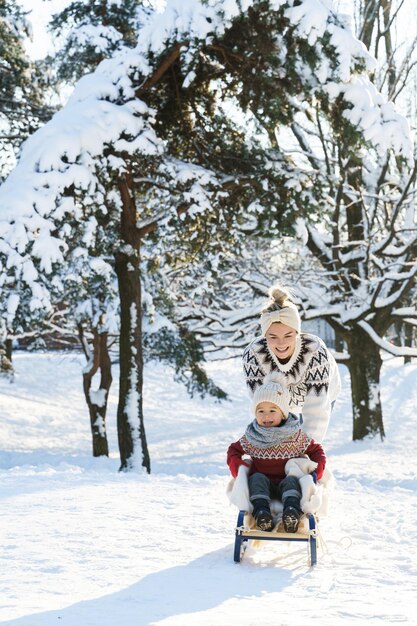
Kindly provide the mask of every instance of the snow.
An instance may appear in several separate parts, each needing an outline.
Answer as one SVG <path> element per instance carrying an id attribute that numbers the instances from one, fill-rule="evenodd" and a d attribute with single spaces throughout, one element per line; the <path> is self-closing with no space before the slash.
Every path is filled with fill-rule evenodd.
<path id="1" fill-rule="evenodd" d="M 417 538 L 416 515 L 417 461 L 409 445 L 416 427 L 417 362 L 403 365 L 400 358 L 385 359 L 382 374 L 382 393 L 386 439 L 351 443 L 352 422 L 347 369 L 342 365 L 343 394 L 335 407 L 325 445 L 329 464 L 337 480 L 328 516 L 320 521 L 321 544 L 316 568 L 308 568 L 305 544 L 263 542 L 263 548 L 246 555 L 240 565 L 233 562 L 234 527 L 238 511 L 227 502 L 225 490 L 230 477 L 224 460 L 228 444 L 239 437 L 250 417 L 239 361 L 229 360 L 207 364 L 212 376 L 229 392 L 231 401 L 220 404 L 210 399 L 189 399 L 183 387 L 172 381 L 172 372 L 160 364 L 145 367 L 144 410 L 153 474 L 119 473 L 116 427 L 117 381 L 109 396 L 108 434 L 111 453 L 110 459 L 92 459 L 88 412 L 82 392 L 83 356 L 75 353 L 40 354 L 17 352 L 14 359 L 16 375 L 13 383 L 0 378 L 2 417 L 0 424 L 0 463 L 2 511 L 0 550 L 3 565 L 0 569 L 0 623 L 9 626 L 117 626 L 153 626 L 223 626 L 227 624 L 274 626 L 415 623 L 413 603 L 417 586 Z"/>
<path id="2" fill-rule="evenodd" d="M 40 59 L 45 57 L 47 53 L 53 52 L 53 48 L 50 36 L 47 29 L 48 23 L 52 15 L 61 11 L 69 4 L 70 0 L 48 0 L 48 4 L 41 0 L 20 0 L 20 4 L 27 13 L 27 19 L 30 26 L 31 36 L 29 40 L 25 39 L 25 46 L 28 54 L 35 59 Z"/>
<path id="3" fill-rule="evenodd" d="M 296 30 L 307 36 L 307 40 L 310 45 L 314 45 L 318 38 L 322 37 L 326 31 L 329 14 L 328 8 L 324 6 L 320 0 L 305 0 L 297 6 L 293 6 L 285 11 L 285 15 L 289 18 L 292 23 L 297 25 Z"/>

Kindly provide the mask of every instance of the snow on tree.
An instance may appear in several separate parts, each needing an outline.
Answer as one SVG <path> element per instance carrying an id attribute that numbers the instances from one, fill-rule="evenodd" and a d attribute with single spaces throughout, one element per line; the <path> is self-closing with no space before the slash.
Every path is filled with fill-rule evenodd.
<path id="1" fill-rule="evenodd" d="M 204 306 L 207 323 L 201 323 L 201 314 L 194 314 L 195 328 L 213 351 L 223 344 L 246 344 L 245 334 L 254 332 L 257 316 L 267 294 L 268 287 L 275 278 L 295 287 L 305 320 L 325 319 L 346 345 L 347 353 L 337 355 L 346 362 L 351 375 L 353 414 L 353 438 L 358 439 L 377 434 L 384 436 L 380 390 L 381 349 L 394 355 L 417 356 L 416 348 L 394 346 L 386 338 L 388 330 L 398 320 L 411 327 L 416 324 L 417 229 L 415 203 L 416 162 L 407 121 L 397 113 L 393 103 L 385 101 L 373 85 L 365 84 L 362 77 L 354 77 L 346 83 L 325 84 L 323 91 L 336 96 L 332 104 L 293 100 L 294 117 L 291 124 L 277 130 L 277 139 L 282 151 L 288 151 L 297 162 L 304 164 L 304 175 L 315 182 L 311 192 L 318 211 L 308 216 L 303 205 L 294 214 L 293 238 L 270 242 L 261 225 L 255 224 L 244 262 L 224 273 L 220 289 L 229 306 L 217 302 L 207 314 L 207 302 Z M 347 111 L 338 99 L 342 95 L 352 104 Z M 249 294 L 250 306 L 239 310 L 239 302 L 246 302 L 245 294 Z M 396 83 L 401 84 L 401 76 L 396 76 Z M 262 237 L 267 240 L 262 247 Z"/>
<path id="2" fill-rule="evenodd" d="M 54 14 L 49 24 L 49 30 L 59 39 L 60 47 L 56 55 L 47 57 L 44 64 L 55 71 L 57 82 L 72 83 L 85 74 L 94 70 L 100 62 L 124 46 L 134 47 L 136 41 L 138 26 L 148 3 L 135 0 L 125 0 L 121 2 L 102 0 L 99 4 L 93 0 L 82 1 L 76 0 L 67 5 L 61 12 Z"/>
<path id="3" fill-rule="evenodd" d="M 294 123 L 295 115 L 313 102 L 323 108 L 334 125 L 337 120 L 359 137 L 363 133 L 382 154 L 395 142 L 396 151 L 408 159 L 410 152 L 409 132 L 402 118 L 378 94 L 365 73 L 373 66 L 371 57 L 332 8 L 331 3 L 318 0 L 290 1 L 226 0 L 194 2 L 168 1 L 163 11 L 144 10 L 136 47 L 125 47 L 80 80 L 66 106 L 24 144 L 19 163 L 0 189 L 0 240 L 2 315 L 10 325 L 20 308 L 44 315 L 63 295 L 81 258 L 84 273 L 90 277 L 99 263 L 110 264 L 117 278 L 120 303 L 120 392 L 118 412 L 118 428 L 122 470 L 142 466 L 150 471 L 142 408 L 143 363 L 141 317 L 141 254 L 144 237 L 158 232 L 163 264 L 173 255 L 161 243 L 180 242 L 181 259 L 207 241 L 214 251 L 217 233 L 241 242 L 248 229 L 240 227 L 255 219 L 275 234 L 290 224 L 299 205 L 316 214 L 322 209 L 322 200 L 314 191 L 322 176 L 294 160 L 271 143 L 277 125 Z"/>
<path id="4" fill-rule="evenodd" d="M 24 48 L 24 39 L 30 37 L 30 25 L 23 11 L 16 0 L 1 0 L 0 5 L 0 162 L 0 180 L 4 179 L 6 175 L 15 164 L 15 156 L 23 140 L 35 130 L 41 123 L 50 118 L 52 110 L 45 105 L 45 101 L 43 88 L 44 82 L 36 64 L 29 59 Z"/>

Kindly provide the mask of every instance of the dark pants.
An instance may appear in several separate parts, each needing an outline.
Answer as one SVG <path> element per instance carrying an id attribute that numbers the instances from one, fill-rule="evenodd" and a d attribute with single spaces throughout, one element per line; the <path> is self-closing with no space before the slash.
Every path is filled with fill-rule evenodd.
<path id="1" fill-rule="evenodd" d="M 277 483 L 272 482 L 267 476 L 261 473 L 255 473 L 250 475 L 248 480 L 250 500 L 254 505 L 256 500 L 266 500 L 269 504 L 272 499 L 278 499 L 282 501 L 285 508 L 285 501 L 289 498 L 295 498 L 299 509 L 299 504 L 301 497 L 301 488 L 298 478 L 291 476 L 286 477 Z M 295 504 L 293 499 L 290 504 Z"/>

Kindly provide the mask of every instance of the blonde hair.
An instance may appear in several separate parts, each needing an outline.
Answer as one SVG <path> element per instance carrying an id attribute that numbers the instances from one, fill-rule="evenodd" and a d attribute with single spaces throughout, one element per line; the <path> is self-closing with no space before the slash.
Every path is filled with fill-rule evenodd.
<path id="1" fill-rule="evenodd" d="M 284 287 L 278 284 L 271 286 L 268 292 L 269 296 L 269 299 L 262 311 L 263 312 L 271 312 L 282 308 L 291 304 L 291 305 L 295 306 L 293 299 L 293 295 L 290 289 Z"/>

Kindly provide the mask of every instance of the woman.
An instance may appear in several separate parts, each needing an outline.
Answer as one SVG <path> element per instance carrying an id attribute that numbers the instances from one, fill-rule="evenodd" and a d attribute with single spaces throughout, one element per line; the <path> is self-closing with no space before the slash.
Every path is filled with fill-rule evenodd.
<path id="1" fill-rule="evenodd" d="M 301 332 L 300 316 L 296 305 L 291 301 L 289 293 L 280 287 L 276 286 L 269 289 L 270 301 L 261 314 L 260 320 L 262 336 L 255 339 L 245 350 L 243 356 L 244 371 L 248 388 L 252 396 L 266 376 L 274 371 L 283 372 L 290 392 L 292 412 L 302 414 L 302 426 L 304 431 L 317 442 L 322 442 L 327 430 L 332 406 L 340 390 L 340 378 L 337 364 L 324 343 L 319 337 L 308 333 Z"/>

